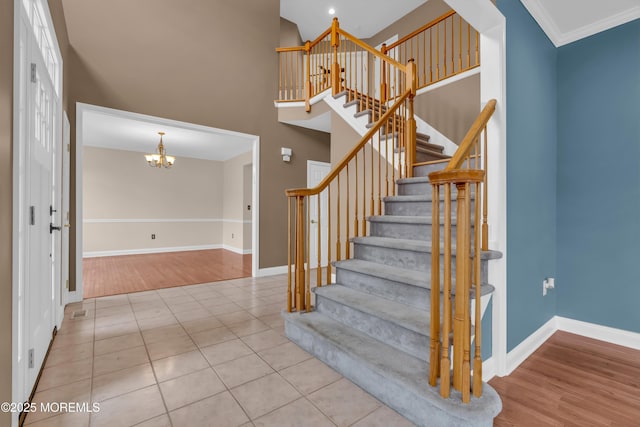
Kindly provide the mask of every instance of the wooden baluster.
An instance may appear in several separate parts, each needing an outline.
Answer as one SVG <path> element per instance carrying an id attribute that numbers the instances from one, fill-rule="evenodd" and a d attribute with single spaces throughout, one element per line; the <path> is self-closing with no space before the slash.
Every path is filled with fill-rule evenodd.
<path id="1" fill-rule="evenodd" d="M 366 145 L 362 151 L 362 177 L 363 175 L 362 184 L 362 216 L 361 220 L 362 230 L 362 236 L 367 236 L 366 229 L 367 225 L 366 224 Z"/>
<path id="2" fill-rule="evenodd" d="M 321 287 L 322 285 L 322 266 L 321 261 L 322 257 L 321 232 L 322 225 L 321 220 L 321 192 L 317 196 L 317 257 L 317 277 L 316 286 Z"/>
<path id="3" fill-rule="evenodd" d="M 310 301 L 310 280 L 311 274 L 310 253 L 310 237 L 311 233 L 310 222 L 310 195 L 307 199 L 306 210 L 307 214 L 306 239 L 306 275 L 305 298 L 305 304 L 306 310 L 308 313 L 312 309 Z"/>
<path id="4" fill-rule="evenodd" d="M 380 79 L 381 83 L 380 90 L 380 103 L 381 107 L 387 100 L 386 69 L 386 61 L 382 58 L 380 62 L 381 68 Z M 386 45 L 384 42 L 381 47 L 381 52 L 383 55 L 387 55 L 387 50 Z M 381 109 L 381 115 L 382 113 L 382 107 Z"/>
<path id="5" fill-rule="evenodd" d="M 385 122 L 385 126 L 378 131 L 378 142 L 377 146 L 378 158 L 378 184 L 377 191 L 378 199 L 377 214 L 381 216 L 382 208 L 382 202 L 381 195 L 382 191 L 381 180 L 382 179 L 381 174 L 381 162 L 382 158 L 381 151 L 381 141 L 382 137 L 388 135 L 389 129 Z M 386 134 L 382 133 L 386 131 Z M 373 140 L 372 143 L 373 148 Z"/>
<path id="6" fill-rule="evenodd" d="M 331 226 L 331 183 L 327 187 L 328 194 L 327 205 L 327 225 L 328 229 L 327 238 L 327 274 L 326 285 L 330 284 L 332 281 L 332 270 L 331 241 L 331 237 L 332 233 Z"/>
<path id="7" fill-rule="evenodd" d="M 471 60 L 470 54 L 471 44 L 471 25 L 467 23 L 467 67 L 470 68 L 471 64 L 470 60 Z"/>
<path id="8" fill-rule="evenodd" d="M 413 164 L 415 163 L 416 149 L 416 121 L 414 115 L 414 98 L 417 93 L 416 70 L 416 65 L 413 59 L 410 59 L 407 65 L 407 85 L 411 90 L 411 94 L 408 101 L 409 110 L 408 113 L 408 119 L 405 124 L 407 135 L 407 150 L 405 153 L 405 159 L 407 163 L 407 174 L 404 176 L 413 177 Z"/>
<path id="9" fill-rule="evenodd" d="M 482 367 L 481 344 L 482 337 L 481 332 L 481 257 L 480 237 L 481 239 L 480 229 L 477 225 L 480 217 L 480 204 L 478 200 L 480 193 L 480 183 L 475 183 L 475 190 L 476 197 L 475 206 L 474 249 L 475 293 L 475 347 L 473 377 L 473 395 L 479 398 L 482 394 Z"/>
<path id="10" fill-rule="evenodd" d="M 483 158 L 483 170 L 485 171 L 483 187 L 484 192 L 482 202 L 483 200 L 483 208 L 482 231 L 482 250 L 488 250 L 488 173 L 487 130 L 486 125 L 484 128 L 484 135 Z"/>
<path id="11" fill-rule="evenodd" d="M 419 87 L 423 87 L 427 85 L 426 75 L 427 65 L 427 33 L 428 32 L 424 31 L 422 32 L 423 38 L 423 58 L 422 75 L 422 79 Z"/>
<path id="12" fill-rule="evenodd" d="M 337 213 L 336 217 L 337 225 L 337 229 L 336 252 L 336 260 L 338 261 L 342 260 L 341 255 L 341 211 L 340 207 L 341 203 L 341 196 L 340 173 L 338 173 L 337 178 Z"/>
<path id="13" fill-rule="evenodd" d="M 359 196 L 358 187 L 359 187 L 358 182 L 358 157 L 359 151 L 355 156 L 355 191 L 354 196 L 355 194 L 354 201 L 355 201 L 354 206 L 354 236 L 357 237 L 359 236 L 358 207 Z"/>
<path id="14" fill-rule="evenodd" d="M 465 234 L 464 230 L 468 230 L 468 218 L 465 216 L 468 211 L 466 204 L 466 189 L 465 184 L 457 183 L 457 222 L 456 245 L 456 286 L 455 301 L 454 324 L 453 329 L 454 333 L 453 368 L 453 385 L 455 389 L 462 391 L 463 382 L 462 378 L 463 368 L 463 358 L 465 331 L 465 324 L 467 307 L 465 305 L 465 291 L 466 287 L 465 283 L 468 277 L 466 269 L 467 265 L 465 258 L 468 258 L 468 251 L 465 253 Z"/>
<path id="15" fill-rule="evenodd" d="M 350 259 L 350 228 L 349 224 L 350 218 L 350 182 L 349 169 L 349 165 L 347 162 L 346 169 L 346 202 L 345 204 L 346 208 L 345 223 L 346 228 L 345 237 L 345 259 Z"/>
<path id="16" fill-rule="evenodd" d="M 430 48 L 429 55 L 429 79 L 430 83 L 433 82 L 433 61 L 434 63 L 433 56 L 433 27 L 429 29 L 429 50 Z"/>
<path id="17" fill-rule="evenodd" d="M 389 197 L 390 193 L 389 170 L 389 145 L 393 146 L 395 134 L 393 127 L 393 122 L 392 120 L 391 138 L 387 137 L 385 145 L 385 185 L 386 187 L 385 196 Z M 395 114 L 394 117 L 395 120 Z"/>
<path id="18" fill-rule="evenodd" d="M 374 155 L 374 151 L 372 145 L 368 147 L 368 143 L 365 148 L 369 148 L 370 152 L 370 172 L 371 170 L 370 177 L 371 177 L 370 184 L 370 216 L 375 215 L 374 210 Z"/>
<path id="19" fill-rule="evenodd" d="M 455 74 L 455 30 L 454 32 L 455 26 L 454 17 L 452 14 L 451 19 L 451 74 Z"/>
<path id="20" fill-rule="evenodd" d="M 444 71 L 443 78 L 446 78 L 448 74 L 447 71 L 447 27 L 446 20 L 444 20 L 443 23 L 443 35 L 444 39 L 443 44 L 443 51 L 444 49 L 443 56 L 444 54 L 443 59 Z"/>
<path id="21" fill-rule="evenodd" d="M 303 196 L 297 196 L 296 219 L 296 263 L 295 267 L 296 275 L 295 285 L 296 295 L 296 308 L 299 313 L 305 308 L 304 291 L 305 278 L 304 261 L 304 250 L 305 246 L 304 239 L 304 200 Z"/>
<path id="22" fill-rule="evenodd" d="M 470 369 L 470 329 L 471 325 L 470 312 L 470 286 L 471 264 L 470 252 L 471 248 L 470 239 L 471 235 L 470 206 L 470 185 L 468 182 L 464 184 L 464 199 L 466 223 L 465 227 L 458 231 L 463 231 L 464 241 L 463 252 L 458 252 L 458 256 L 461 256 L 465 265 L 465 271 L 463 292 L 464 306 L 464 328 L 463 351 L 462 380 L 462 401 L 467 404 L 470 400 L 471 378 Z"/>
<path id="23" fill-rule="evenodd" d="M 449 355 L 449 335 L 451 331 L 452 308 L 451 297 L 451 199 L 451 183 L 446 183 L 444 187 L 444 261 L 443 311 L 442 347 L 441 370 L 441 380 L 440 391 L 442 397 L 448 398 L 450 394 L 450 377 L 451 361 Z M 434 198 L 434 207 L 440 201 Z"/>
<path id="24" fill-rule="evenodd" d="M 395 158 L 396 148 L 398 145 L 398 138 L 396 135 L 396 123 L 395 118 L 392 123 L 392 129 L 393 135 L 391 153 L 392 177 L 392 195 L 395 196 L 396 194 L 396 187 L 395 182 L 396 184 L 396 167 Z"/>
<path id="25" fill-rule="evenodd" d="M 479 35 L 478 31 L 475 31 L 476 40 L 475 55 L 475 65 L 478 65 L 479 63 Z"/>
<path id="26" fill-rule="evenodd" d="M 462 50 L 463 52 L 462 43 L 462 29 L 463 25 L 462 21 L 462 17 L 458 15 L 459 17 L 459 38 L 458 67 L 458 72 L 461 72 L 463 68 L 462 67 Z"/>
<path id="27" fill-rule="evenodd" d="M 310 102 L 312 89 L 311 74 L 311 52 L 310 41 L 305 42 L 305 55 L 306 67 L 304 80 L 305 82 L 304 86 L 305 105 L 305 109 L 308 113 L 311 109 Z"/>
<path id="28" fill-rule="evenodd" d="M 429 381 L 430 385 L 435 387 L 440 373 L 439 359 L 440 351 L 440 252 L 440 237 L 439 214 L 439 193 L 440 185 L 434 183 L 432 193 L 432 220 L 431 277 L 431 299 L 430 306 L 431 310 L 430 329 L 430 370 Z"/>
<path id="29" fill-rule="evenodd" d="M 440 58 L 439 45 L 440 31 L 439 27 L 436 27 L 436 76 L 436 80 L 437 82 L 440 78 Z"/>
<path id="30" fill-rule="evenodd" d="M 339 26 L 338 19 L 334 17 L 332 26 L 331 39 L 333 49 L 333 53 L 332 76 L 332 80 L 333 96 L 337 95 L 341 90 L 341 77 L 340 66 L 338 63 L 338 52 L 337 50 L 339 46 L 340 42 L 340 35 L 338 31 Z"/>
<path id="31" fill-rule="evenodd" d="M 288 228 L 287 226 L 288 235 L 287 248 L 288 246 L 287 255 L 288 260 L 287 281 L 287 312 L 292 312 L 292 294 L 291 290 L 292 280 L 291 268 L 292 264 L 291 259 L 292 241 L 291 226 L 292 228 L 291 219 L 291 198 L 287 196 L 288 218 Z"/>

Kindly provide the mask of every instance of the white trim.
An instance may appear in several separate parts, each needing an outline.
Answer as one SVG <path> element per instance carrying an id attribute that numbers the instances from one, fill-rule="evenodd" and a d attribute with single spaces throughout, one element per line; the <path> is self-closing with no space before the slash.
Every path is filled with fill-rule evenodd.
<path id="1" fill-rule="evenodd" d="M 509 375 L 529 357 L 553 335 L 558 330 L 567 332 L 601 341 L 634 349 L 640 350 L 640 333 L 633 332 L 558 316 L 554 316 L 537 330 L 524 340 L 511 351 L 507 354 L 507 371 L 502 375 Z"/>
<path id="2" fill-rule="evenodd" d="M 76 107 L 76 149 L 75 153 L 76 165 L 75 175 L 76 183 L 76 220 L 74 225 L 76 232 L 76 293 L 81 296 L 83 295 L 82 259 L 85 255 L 83 249 L 83 224 L 84 224 L 82 207 L 83 201 L 83 163 L 82 159 L 83 141 L 83 116 L 85 112 L 90 111 L 109 114 L 136 120 L 152 121 L 156 123 L 200 131 L 209 132 L 213 130 L 218 133 L 247 138 L 253 141 L 253 155 L 252 159 L 253 169 L 252 194 L 252 220 L 221 220 L 225 222 L 252 223 L 252 276 L 256 276 L 259 269 L 259 226 L 260 154 L 260 139 L 259 135 L 254 135 L 196 124 L 103 107 L 77 102 Z M 175 222 L 190 222 L 180 219 Z M 86 222 L 90 223 L 96 219 L 90 219 Z M 173 220 L 167 220 L 161 222 L 173 222 Z M 168 248 L 174 251 L 182 249 Z M 158 220 L 153 220 L 149 222 L 158 222 Z M 112 222 L 120 222 L 116 220 Z"/>
<path id="3" fill-rule="evenodd" d="M 640 333 L 633 332 L 586 322 L 558 316 L 556 316 L 556 322 L 557 330 L 563 331 L 614 344 L 640 350 Z"/>
<path id="4" fill-rule="evenodd" d="M 509 375 L 532 354 L 549 338 L 557 331 L 556 322 L 556 318 L 553 317 L 532 334 L 524 340 L 508 353 L 507 358 L 507 370 L 503 375 Z"/>
<path id="5" fill-rule="evenodd" d="M 277 108 L 295 108 L 306 107 L 305 101 L 283 102 L 279 102 L 276 100 L 274 100 L 274 106 Z M 331 87 L 317 94 L 309 100 L 310 105 L 314 105 L 322 100 L 327 96 L 331 96 L 332 91 Z"/>
<path id="6" fill-rule="evenodd" d="M 173 252 L 192 251 L 218 249 L 223 249 L 223 244 L 212 244 L 210 245 L 177 246 L 173 247 L 146 248 L 122 250 L 102 251 L 88 251 L 83 254 L 83 258 L 88 258 L 112 256 L 118 256 L 144 254 L 163 253 Z"/>
<path id="7" fill-rule="evenodd" d="M 252 254 L 252 249 L 244 249 L 224 244 L 223 243 L 222 248 L 222 249 L 226 250 L 242 255 L 247 255 Z"/>
<path id="8" fill-rule="evenodd" d="M 483 361 L 482 368 L 482 381 L 487 382 L 496 376 L 496 371 L 495 360 L 493 357 L 489 357 L 488 359 Z"/>
<path id="9" fill-rule="evenodd" d="M 480 73 L 482 68 L 478 66 L 474 68 L 453 76 L 444 79 L 437 82 L 433 84 L 429 85 L 417 90 L 416 95 L 417 96 L 445 86 L 452 83 L 456 82 Z"/>
<path id="10" fill-rule="evenodd" d="M 236 223 L 248 224 L 252 223 L 252 220 L 224 219 L 220 218 L 171 218 L 149 219 L 138 218 L 130 219 L 123 218 L 125 219 L 103 218 L 105 219 L 83 219 L 83 224 L 94 223 L 215 223 L 219 222 Z"/>
<path id="11" fill-rule="evenodd" d="M 83 300 L 83 295 L 77 291 L 71 291 L 67 293 L 67 298 L 65 304 L 69 304 L 77 302 L 82 302 Z"/>
<path id="12" fill-rule="evenodd" d="M 257 273 L 254 277 L 263 277 L 276 275 L 285 274 L 287 273 L 288 268 L 287 264 L 282 266 L 272 267 L 259 269 Z"/>
<path id="13" fill-rule="evenodd" d="M 559 47 L 607 30 L 634 20 L 640 18 L 640 5 L 621 12 L 567 32 L 562 32 L 558 27 L 553 19 L 539 0 L 521 0 L 522 3 L 555 46 Z"/>

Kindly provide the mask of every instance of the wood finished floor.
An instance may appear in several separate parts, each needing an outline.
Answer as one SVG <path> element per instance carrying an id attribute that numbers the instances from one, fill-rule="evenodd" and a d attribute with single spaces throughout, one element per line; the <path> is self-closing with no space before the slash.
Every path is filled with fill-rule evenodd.
<path id="1" fill-rule="evenodd" d="M 495 421 L 494 426 L 640 426 L 640 351 L 627 348 L 564 332 L 558 331 L 538 350 L 509 376 L 501 378 L 496 377 L 489 382 L 502 397 L 503 409 Z"/>
<path id="2" fill-rule="evenodd" d="M 223 249 L 208 250 L 104 257 L 88 258 L 83 258 L 83 271 L 84 299 L 90 298 L 158 289 L 226 280 L 251 276 L 252 255 L 242 255 Z"/>

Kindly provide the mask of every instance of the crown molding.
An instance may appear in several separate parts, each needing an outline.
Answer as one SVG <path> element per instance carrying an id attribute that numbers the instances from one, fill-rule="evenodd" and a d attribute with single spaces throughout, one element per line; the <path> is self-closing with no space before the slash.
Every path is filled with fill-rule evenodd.
<path id="1" fill-rule="evenodd" d="M 606 17 L 602 19 L 568 32 L 562 32 L 557 26 L 552 18 L 539 0 L 521 0 L 522 3 L 555 46 L 559 47 L 607 30 L 634 20 L 640 18 L 640 5 L 614 15 Z"/>

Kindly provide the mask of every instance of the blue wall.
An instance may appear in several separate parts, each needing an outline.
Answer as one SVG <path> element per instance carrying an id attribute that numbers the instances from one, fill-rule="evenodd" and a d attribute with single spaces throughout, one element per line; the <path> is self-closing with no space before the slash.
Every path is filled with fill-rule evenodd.
<path id="1" fill-rule="evenodd" d="M 556 314 L 556 293 L 550 292 L 546 297 L 542 297 L 542 280 L 547 277 L 554 277 L 556 273 L 556 213 L 557 97 L 556 69 L 557 65 L 557 50 L 520 2 L 516 0 L 497 0 L 497 6 L 506 18 L 507 81 L 507 276 L 508 319 L 507 334 L 507 345 L 509 351 L 531 334 Z"/>
<path id="2" fill-rule="evenodd" d="M 558 51 L 558 181 L 557 186 L 558 262 L 557 287 L 559 315 L 593 323 L 640 332 L 640 194 L 640 19 L 562 47 Z"/>

